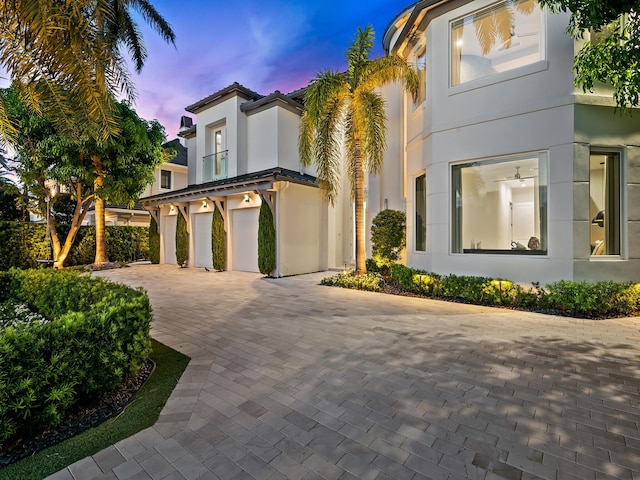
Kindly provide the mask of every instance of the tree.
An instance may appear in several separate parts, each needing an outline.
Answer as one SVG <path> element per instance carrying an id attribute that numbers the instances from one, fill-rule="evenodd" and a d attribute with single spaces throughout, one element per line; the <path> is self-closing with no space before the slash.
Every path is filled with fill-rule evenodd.
<path id="1" fill-rule="evenodd" d="M 263 199 L 259 212 L 258 235 L 258 262 L 259 270 L 262 274 L 269 275 L 276 269 L 276 232 L 271 208 L 267 202 Z"/>
<path id="2" fill-rule="evenodd" d="M 591 91 L 598 82 L 613 86 L 613 97 L 618 107 L 623 110 L 640 105 L 640 20 L 638 16 L 640 5 L 637 1 L 629 0 L 539 0 L 542 7 L 546 6 L 553 12 L 571 12 L 571 17 L 567 31 L 576 39 L 582 39 L 585 31 L 595 32 L 577 54 L 574 63 L 575 83 L 585 91 Z"/>
<path id="3" fill-rule="evenodd" d="M 162 145 L 165 139 L 164 128 L 156 121 L 148 121 L 141 119 L 133 109 L 123 100 L 116 104 L 119 121 L 120 135 L 101 143 L 91 142 L 84 151 L 90 156 L 94 171 L 94 180 L 96 232 L 96 252 L 94 264 L 108 263 L 105 226 L 105 203 L 112 203 L 133 205 L 148 184 L 154 182 L 154 170 L 162 164 L 166 157 Z"/>
<path id="4" fill-rule="evenodd" d="M 372 249 L 373 256 L 378 256 L 385 260 L 394 261 L 399 260 L 401 252 L 406 244 L 406 217 L 405 212 L 396 210 L 386 209 L 379 212 L 372 221 L 371 233 Z"/>
<path id="5" fill-rule="evenodd" d="M 213 268 L 219 271 L 225 270 L 226 266 L 226 258 L 227 254 L 226 241 L 226 233 L 224 229 L 224 220 L 221 212 L 217 206 L 215 206 L 212 218 L 212 264 Z"/>
<path id="6" fill-rule="evenodd" d="M 370 60 L 369 55 L 373 45 L 374 33 L 370 25 L 364 29 L 358 28 L 355 38 L 346 52 L 349 67 L 346 73 L 328 71 L 320 72 L 309 86 L 304 98 L 305 107 L 300 126 L 299 141 L 299 154 L 304 165 L 315 164 L 317 171 L 319 184 L 329 201 L 333 203 L 336 198 L 341 170 L 341 140 L 344 139 L 347 161 L 347 170 L 355 203 L 356 233 L 356 274 L 365 274 L 364 177 L 365 172 L 376 174 L 381 169 L 386 145 L 386 122 L 385 103 L 378 91 L 380 87 L 393 82 L 402 82 L 404 89 L 416 99 L 419 85 L 418 77 L 412 66 L 403 59 L 394 55 Z"/>

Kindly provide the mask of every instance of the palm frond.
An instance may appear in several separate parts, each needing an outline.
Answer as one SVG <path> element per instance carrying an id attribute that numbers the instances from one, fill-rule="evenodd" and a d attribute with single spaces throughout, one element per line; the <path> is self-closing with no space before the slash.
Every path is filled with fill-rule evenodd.
<path id="1" fill-rule="evenodd" d="M 147 57 L 146 47 L 145 47 L 140 30 L 127 11 L 123 11 L 121 21 L 121 31 L 120 35 L 123 43 L 126 45 L 130 55 L 135 64 L 136 71 L 140 73 L 143 67 Z"/>
<path id="2" fill-rule="evenodd" d="M 360 82 L 361 74 L 366 68 L 370 61 L 369 55 L 373 47 L 374 35 L 374 31 L 372 25 L 367 25 L 364 29 L 358 27 L 354 39 L 347 50 L 346 55 L 348 63 L 348 74 L 352 92 Z"/>
<path id="3" fill-rule="evenodd" d="M 377 93 L 373 91 L 367 91 L 359 89 L 355 94 L 352 108 L 354 129 L 357 133 L 356 138 L 360 139 L 360 145 L 363 169 L 366 172 L 375 174 L 381 170 L 383 163 L 386 146 L 386 125 L 387 119 L 385 111 L 385 103 L 382 97 Z"/>
<path id="4" fill-rule="evenodd" d="M 413 67 L 404 59 L 396 55 L 391 55 L 385 57 L 377 58 L 369 63 L 362 76 L 362 81 L 359 87 L 365 91 L 369 91 L 397 81 L 402 82 L 405 91 L 409 93 L 415 101 L 418 94 L 420 81 L 418 75 Z"/>
<path id="5" fill-rule="evenodd" d="M 170 43 L 175 46 L 175 33 L 170 25 L 159 13 L 151 3 L 146 0 L 131 0 L 132 6 L 138 10 L 148 24 L 150 26 L 158 33 L 165 42 Z"/>
<path id="6" fill-rule="evenodd" d="M 304 97 L 305 112 L 307 113 L 315 128 L 316 121 L 323 115 L 324 108 L 329 100 L 334 97 L 344 95 L 348 90 L 348 85 L 344 74 L 332 71 L 322 71 L 317 74 L 308 87 Z"/>

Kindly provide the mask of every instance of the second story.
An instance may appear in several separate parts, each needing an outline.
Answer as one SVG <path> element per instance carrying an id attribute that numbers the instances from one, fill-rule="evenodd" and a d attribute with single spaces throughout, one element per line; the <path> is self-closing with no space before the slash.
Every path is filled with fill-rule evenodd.
<path id="1" fill-rule="evenodd" d="M 415 103 L 405 98 L 408 121 L 408 140 L 426 132 L 437 132 L 548 109 L 560 108 L 573 105 L 577 98 L 572 69 L 575 53 L 579 46 L 566 31 L 570 19 L 567 13 L 553 13 L 540 6 L 537 0 L 482 0 L 444 1 L 424 0 L 416 3 L 396 16 L 385 32 L 383 43 L 387 52 L 400 55 L 414 65 L 420 75 L 421 87 L 419 100 Z"/>
<path id="2" fill-rule="evenodd" d="M 163 144 L 163 149 L 173 158 L 156 169 L 154 173 L 154 182 L 147 187 L 141 197 L 146 197 L 184 188 L 188 186 L 187 159 L 188 155 L 186 147 L 182 145 L 179 139 L 175 139 Z"/>
<path id="3" fill-rule="evenodd" d="M 299 123 L 303 108 L 300 102 L 303 91 L 286 95 L 277 91 L 265 97 L 239 84 L 235 83 L 187 107 L 187 111 L 195 115 L 195 123 L 191 117 L 183 117 L 179 135 L 186 140 L 188 155 L 188 184 L 193 185 L 222 180 L 278 167 L 300 172 L 313 174 L 312 169 L 301 168 L 297 144 Z"/>

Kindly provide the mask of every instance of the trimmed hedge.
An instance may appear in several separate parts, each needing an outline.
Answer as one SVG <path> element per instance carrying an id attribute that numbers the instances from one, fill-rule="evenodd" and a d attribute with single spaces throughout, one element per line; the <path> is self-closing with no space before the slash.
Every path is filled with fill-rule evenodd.
<path id="1" fill-rule="evenodd" d="M 41 224 L 18 222 L 0 222 L 0 270 L 7 270 L 14 267 L 25 269 L 38 267 L 38 259 L 51 259 L 50 241 L 46 234 L 46 224 Z M 106 226 L 108 257 L 114 261 L 125 262 L 149 257 L 148 227 L 120 226 Z M 79 230 L 65 265 L 69 266 L 89 264 L 93 262 L 95 254 L 95 226 L 83 226 Z M 60 241 L 64 242 L 69 226 L 65 225 L 57 225 Z"/>
<path id="2" fill-rule="evenodd" d="M 384 281 L 381 275 L 377 273 L 373 273 L 369 272 L 363 275 L 355 275 L 355 271 L 351 270 L 346 272 L 340 273 L 333 276 L 322 279 L 320 283 L 327 286 L 337 286 L 345 288 L 372 291 L 376 292 L 381 290 Z"/>
<path id="3" fill-rule="evenodd" d="M 0 329 L 0 447 L 20 435 L 31 432 L 40 426 L 58 424 L 74 406 L 103 395 L 117 387 L 126 375 L 137 372 L 146 360 L 151 348 L 149 328 L 152 315 L 150 303 L 144 291 L 65 271 L 13 269 L 7 272 L 0 272 L 0 297 L 23 304 L 46 318 L 44 322 L 20 323 Z"/>
<path id="4" fill-rule="evenodd" d="M 542 288 L 536 285 L 527 289 L 508 280 L 474 276 L 442 275 L 411 268 L 395 263 L 391 268 L 391 275 L 404 290 L 431 297 L 449 299 L 477 304 L 537 310 L 583 318 L 607 318 L 640 314 L 640 283 L 607 281 L 592 283 L 568 281 L 553 282 Z"/>
<path id="5" fill-rule="evenodd" d="M 179 212 L 177 216 L 176 233 L 176 259 L 179 266 L 185 265 L 188 261 L 189 257 L 188 244 L 188 238 L 186 222 L 184 216 Z"/>
<path id="6" fill-rule="evenodd" d="M 272 212 L 268 204 L 263 200 L 261 205 L 259 214 L 258 237 L 258 261 L 259 271 L 265 275 L 269 275 L 276 269 L 276 235 Z"/>
<path id="7" fill-rule="evenodd" d="M 227 246 L 226 245 L 226 233 L 224 229 L 224 220 L 217 206 L 215 206 L 212 218 L 212 262 L 213 268 L 219 271 L 224 271 L 226 267 Z"/>
<path id="8" fill-rule="evenodd" d="M 152 216 L 149 231 L 148 243 L 149 249 L 149 261 L 154 264 L 158 264 L 160 261 L 160 236 L 158 232 L 157 224 L 154 218 Z"/>

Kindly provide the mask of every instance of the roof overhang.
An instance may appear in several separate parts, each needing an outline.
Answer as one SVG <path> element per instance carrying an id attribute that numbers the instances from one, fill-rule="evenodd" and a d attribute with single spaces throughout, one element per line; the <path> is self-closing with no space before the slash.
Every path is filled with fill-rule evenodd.
<path id="1" fill-rule="evenodd" d="M 265 190 L 274 189 L 274 182 L 285 181 L 311 187 L 318 188 L 317 179 L 312 176 L 280 168 L 276 168 L 254 173 L 208 183 L 190 186 L 186 188 L 141 199 L 143 207 L 147 209 L 174 203 L 185 203 L 211 197 L 221 197 L 244 193 L 248 191 Z"/>

